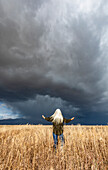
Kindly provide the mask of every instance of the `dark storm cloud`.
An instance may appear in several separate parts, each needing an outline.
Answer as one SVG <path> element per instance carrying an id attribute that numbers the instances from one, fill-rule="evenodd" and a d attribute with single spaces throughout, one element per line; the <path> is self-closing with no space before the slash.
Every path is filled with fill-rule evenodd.
<path id="1" fill-rule="evenodd" d="M 71 102 L 72 108 L 76 107 L 82 112 L 95 111 L 96 112 L 101 110 L 107 114 L 106 104 L 108 100 L 108 39 L 107 41 L 108 33 L 108 11 L 107 13 L 108 3 L 105 1 L 92 1 L 88 0 L 85 2 L 81 1 L 59 0 L 39 1 L 33 0 L 29 1 L 23 0 L 16 1 L 12 0 L 0 0 L 0 97 L 2 101 L 10 102 L 17 102 L 16 106 L 11 104 L 20 111 L 22 111 L 20 102 L 24 105 L 22 114 L 27 115 L 25 103 L 36 100 L 36 95 L 39 94 L 44 97 L 47 93 L 50 98 L 56 98 L 57 104 L 59 97 L 62 101 L 67 101 L 69 106 Z M 49 102 L 45 103 L 43 108 L 47 107 Z M 39 114 L 41 109 L 37 106 Z M 37 109 L 34 106 L 33 112 Z M 40 101 L 40 104 L 42 101 L 42 97 Z M 99 105 L 102 109 L 99 109 Z"/>
<path id="2" fill-rule="evenodd" d="M 23 113 L 23 116 L 30 120 L 38 120 L 38 122 L 41 121 L 42 118 L 41 117 L 42 114 L 45 114 L 46 116 L 50 116 L 55 110 L 56 107 L 57 109 L 59 104 L 59 107 L 62 111 L 65 116 L 70 116 L 72 117 L 79 109 L 73 106 L 66 101 L 64 101 L 59 97 L 60 98 L 52 97 L 48 96 L 50 95 L 37 95 L 34 99 L 30 99 L 26 101 L 22 102 L 15 102 L 11 103 L 11 105 L 13 108 L 13 112 L 16 112 L 14 111 L 19 110 L 19 114 Z"/>

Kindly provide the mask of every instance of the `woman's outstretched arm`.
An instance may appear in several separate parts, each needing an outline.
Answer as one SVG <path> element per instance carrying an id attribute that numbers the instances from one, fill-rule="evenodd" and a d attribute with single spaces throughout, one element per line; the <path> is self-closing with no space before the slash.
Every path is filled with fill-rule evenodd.
<path id="1" fill-rule="evenodd" d="M 76 117 L 72 117 L 71 120 L 72 120 Z"/>
<path id="2" fill-rule="evenodd" d="M 68 123 L 75 118 L 73 117 L 70 119 L 63 118 L 64 123 Z"/>
<path id="3" fill-rule="evenodd" d="M 45 117 L 46 116 L 42 115 L 43 119 L 45 119 Z"/>
<path id="4" fill-rule="evenodd" d="M 53 118 L 51 117 L 45 117 L 43 114 L 42 116 L 43 118 L 48 121 L 52 122 Z"/>

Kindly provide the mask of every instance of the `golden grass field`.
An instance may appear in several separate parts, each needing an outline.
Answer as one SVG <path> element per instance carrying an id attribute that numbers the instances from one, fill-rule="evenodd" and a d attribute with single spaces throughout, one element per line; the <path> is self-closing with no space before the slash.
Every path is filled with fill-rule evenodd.
<path id="1" fill-rule="evenodd" d="M 79 125 L 73 126 L 75 125 L 64 126 L 65 143 L 63 153 L 59 147 L 60 143 L 59 142 L 57 153 L 53 153 L 53 145 L 52 126 L 46 125 L 1 125 L 0 128 L 0 170 L 91 170 L 108 170 L 108 126 L 83 126 Z"/>

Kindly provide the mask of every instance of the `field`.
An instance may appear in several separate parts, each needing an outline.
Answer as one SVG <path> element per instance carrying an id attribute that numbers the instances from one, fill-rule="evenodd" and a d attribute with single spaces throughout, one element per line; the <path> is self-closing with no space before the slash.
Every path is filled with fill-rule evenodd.
<path id="1" fill-rule="evenodd" d="M 53 145 L 52 126 L 36 125 L 1 125 L 0 128 L 0 170 L 91 170 L 108 170 L 108 126 L 81 126 L 79 125 L 75 126 L 73 125 L 67 126 L 65 124 L 64 129 L 65 144 L 62 152 L 60 149 L 60 140 L 58 145 L 58 149 L 56 153 L 53 150 Z"/>

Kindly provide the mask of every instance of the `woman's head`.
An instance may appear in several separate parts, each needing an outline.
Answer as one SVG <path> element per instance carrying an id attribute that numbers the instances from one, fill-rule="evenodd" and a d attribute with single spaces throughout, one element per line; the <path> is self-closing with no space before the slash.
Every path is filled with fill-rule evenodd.
<path id="1" fill-rule="evenodd" d="M 50 116 L 54 119 L 53 120 L 52 122 L 57 124 L 62 123 L 63 123 L 63 116 L 60 109 L 56 109 L 56 110 L 52 116 Z"/>

